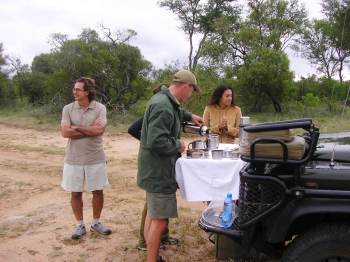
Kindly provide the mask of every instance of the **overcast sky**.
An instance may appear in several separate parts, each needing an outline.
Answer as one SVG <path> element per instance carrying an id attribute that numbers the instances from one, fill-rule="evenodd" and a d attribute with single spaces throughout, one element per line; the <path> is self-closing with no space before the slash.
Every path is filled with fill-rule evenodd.
<path id="1" fill-rule="evenodd" d="M 23 63 L 31 64 L 33 57 L 41 53 L 50 52 L 50 46 L 48 41 L 52 33 L 59 33 L 66 34 L 71 38 L 77 37 L 83 28 L 90 28 L 97 29 L 101 23 L 114 30 L 132 29 L 137 32 L 137 37 L 130 43 L 139 47 L 145 58 L 153 63 L 155 67 L 160 68 L 165 64 L 177 60 L 185 64 L 189 46 L 184 34 L 179 28 L 180 23 L 171 12 L 157 5 L 158 0 L 29 0 L 1 0 L 0 17 L 0 40 L 3 44 L 5 54 L 20 58 Z M 315 73 L 314 66 L 309 65 L 304 59 L 296 55 L 290 55 L 291 67 L 297 78 Z M 302 0 L 309 12 L 309 16 L 314 18 L 321 17 L 320 0 Z"/>

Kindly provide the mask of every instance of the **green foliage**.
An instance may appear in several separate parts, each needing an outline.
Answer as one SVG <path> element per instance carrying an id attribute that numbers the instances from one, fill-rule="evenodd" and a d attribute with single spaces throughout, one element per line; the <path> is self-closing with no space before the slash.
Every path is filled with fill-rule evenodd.
<path id="1" fill-rule="evenodd" d="M 334 55 L 334 59 L 337 63 L 336 68 L 340 82 L 343 82 L 343 72 L 345 63 L 349 59 L 350 55 L 350 4 L 349 0 L 324 0 L 322 3 L 322 12 L 326 17 L 329 27 L 327 33 L 329 37 L 332 49 L 335 49 Z"/>
<path id="2" fill-rule="evenodd" d="M 298 41 L 299 45 L 293 48 L 298 51 L 308 60 L 313 64 L 317 66 L 317 70 L 321 73 L 325 75 L 329 79 L 331 79 L 335 73 L 339 64 L 337 57 L 337 51 L 334 45 L 331 37 L 333 28 L 331 24 L 328 20 L 322 19 L 324 20 L 314 20 L 308 28 L 304 32 L 303 36 Z"/>
<path id="3" fill-rule="evenodd" d="M 31 68 L 32 72 L 37 72 L 45 74 L 52 74 L 54 69 L 55 65 L 54 57 L 50 54 L 41 54 L 35 57 L 34 57 Z"/>
<path id="4" fill-rule="evenodd" d="M 267 0 L 263 1 L 257 0 L 249 0 L 248 5 L 250 9 L 248 24 L 250 28 L 257 32 L 258 38 L 256 38 L 256 45 L 279 50 L 283 50 L 288 44 L 293 36 L 300 34 L 305 26 L 307 21 L 307 14 L 305 8 L 301 5 L 300 5 L 298 0 Z"/>
<path id="5" fill-rule="evenodd" d="M 339 113 L 329 112 L 326 106 L 321 104 L 320 106 L 301 112 L 300 108 L 287 112 L 277 113 L 248 113 L 244 112 L 244 115 L 251 117 L 251 123 L 259 123 L 308 117 L 312 118 L 314 123 L 320 128 L 322 133 L 331 132 L 349 131 L 349 126 L 350 110 L 348 109 L 343 113 L 345 114 Z M 58 131 L 59 129 L 60 113 L 48 113 L 50 110 L 47 105 L 43 106 L 32 106 L 24 103 L 8 108 L 0 108 L 0 122 L 21 127 L 32 128 L 38 130 L 53 130 Z M 125 115 L 113 114 L 108 116 L 108 125 L 107 129 L 109 134 L 122 132 L 125 133 L 128 127 L 139 115 L 135 115 L 129 113 Z M 339 104 L 340 108 L 343 105 Z"/>
<path id="6" fill-rule="evenodd" d="M 295 111 L 286 112 L 277 114 L 275 113 L 267 113 L 249 114 L 252 123 L 258 123 L 278 121 L 284 120 L 297 119 L 306 117 L 307 118 L 312 118 L 317 127 L 319 127 L 322 133 L 334 132 L 349 131 L 349 124 L 350 110 L 346 111 L 343 115 L 340 113 L 334 114 L 334 112 L 329 112 L 326 106 L 322 105 L 305 111 L 301 111 L 299 106 Z"/>
<path id="7" fill-rule="evenodd" d="M 52 104 L 56 106 L 56 110 L 61 110 L 62 106 L 72 100 L 72 85 L 74 80 L 82 76 L 89 76 L 95 79 L 97 84 L 97 99 L 101 101 L 114 111 L 124 112 L 128 109 L 147 93 L 146 88 L 150 83 L 147 77 L 151 69 L 151 65 L 148 61 L 144 60 L 138 48 L 116 40 L 109 38 L 107 40 L 101 39 L 96 31 L 89 29 L 84 29 L 77 39 L 68 40 L 64 35 L 59 34 L 53 35 L 54 39 L 55 47 L 51 53 L 38 55 L 34 59 L 31 67 L 31 71 L 23 72 L 18 72 L 15 77 L 17 89 L 25 96 L 29 103 L 34 104 Z"/>
<path id="8" fill-rule="evenodd" d="M 0 72 L 0 106 L 10 105 L 13 101 L 14 99 L 14 93 L 13 93 L 11 88 L 11 84 L 6 74 L 4 74 Z"/>
<path id="9" fill-rule="evenodd" d="M 5 65 L 6 67 L 7 61 L 7 57 L 3 52 L 3 46 L 1 42 L 0 45 L 0 106 L 11 105 L 11 104 L 14 100 L 14 94 L 11 82 L 10 82 L 8 73 L 4 68 Z"/>
<path id="10" fill-rule="evenodd" d="M 216 28 L 215 23 L 224 17 L 231 23 L 236 23 L 239 19 L 240 13 L 241 11 L 239 7 L 232 5 L 233 0 L 222 0 L 218 1 L 214 0 L 203 1 L 197 0 L 163 0 L 159 2 L 160 6 L 168 9 L 174 13 L 178 18 L 181 24 L 181 28 L 186 35 L 189 41 L 188 68 L 192 71 L 196 71 L 200 58 L 202 58 L 205 52 L 204 49 L 204 45 L 207 38 L 216 34 Z M 195 42 L 199 43 L 196 48 Z"/>
<path id="11" fill-rule="evenodd" d="M 28 100 L 28 102 L 34 105 L 44 104 L 47 100 L 45 99 L 48 95 L 47 88 L 46 89 L 48 76 L 43 73 L 37 72 L 35 73 L 29 74 L 23 77 L 21 83 L 23 86 L 23 92 L 24 96 L 26 96 Z"/>
<path id="12" fill-rule="evenodd" d="M 343 51 L 350 51 L 350 2 L 347 0 L 324 0 L 322 3 L 322 12 L 326 17 L 332 27 L 332 39 L 336 47 L 340 47 Z"/>
<path id="13" fill-rule="evenodd" d="M 222 68 L 230 65 L 236 72 L 240 66 L 246 62 L 246 58 L 253 52 L 260 48 L 269 48 L 282 51 L 291 44 L 296 37 L 302 33 L 307 24 L 307 16 L 305 8 L 299 4 L 299 0 L 248 0 L 248 13 L 246 17 L 240 17 L 234 22 L 226 17 L 221 17 L 213 22 L 213 25 L 215 33 L 209 36 L 204 46 L 204 52 L 207 60 L 218 65 Z"/>
<path id="14" fill-rule="evenodd" d="M 215 87 L 221 84 L 231 85 L 235 91 L 236 101 L 246 115 L 252 112 L 278 112 L 279 114 L 300 117 L 316 114 L 317 109 L 321 114 L 337 114 L 344 110 L 342 105 L 347 94 L 349 83 L 343 83 L 332 79 L 338 70 L 341 77 L 341 67 L 346 66 L 350 40 L 349 35 L 350 21 L 349 4 L 347 0 L 323 0 L 324 20 L 317 20 L 308 25 L 305 8 L 299 4 L 300 0 L 249 0 L 246 16 L 242 16 L 240 7 L 237 1 L 163 0 L 159 5 L 172 11 L 179 19 L 190 45 L 189 54 L 189 68 L 193 70 L 202 89 L 201 95 L 194 93 L 193 97 L 184 107 L 201 116 L 205 106 L 209 101 Z M 79 76 L 89 76 L 95 78 L 98 90 L 97 99 L 107 105 L 110 116 L 116 116 L 116 120 L 121 121 L 129 115 L 142 115 L 149 99 L 153 94 L 152 89 L 162 83 L 169 84 L 175 72 L 184 66 L 174 63 L 154 71 L 151 64 L 145 60 L 137 47 L 129 45 L 128 41 L 137 34 L 131 30 L 122 33 L 112 34 L 110 30 L 102 26 L 102 34 L 90 29 L 83 29 L 80 35 L 72 40 L 63 34 L 53 34 L 51 39 L 52 49 L 50 53 L 40 54 L 34 58 L 31 66 L 23 65 L 18 61 L 10 61 L 15 64 L 16 74 L 10 79 L 8 73 L 2 67 L 8 62 L 0 43 L 0 105 L 11 105 L 16 102 L 22 105 L 27 103 L 44 111 L 58 114 L 64 105 L 72 100 L 72 84 Z M 319 79 L 313 76 L 293 82 L 287 57 L 283 50 L 292 43 L 295 38 L 303 32 L 304 37 L 296 50 L 302 51 L 327 77 Z"/>
<path id="15" fill-rule="evenodd" d="M 191 99 L 185 107 L 188 110 L 199 115 L 202 115 L 205 107 L 208 103 L 211 97 L 213 91 L 216 87 L 217 85 L 221 84 L 221 81 L 215 70 L 211 70 L 200 67 L 199 67 L 195 73 L 200 87 L 201 87 L 201 93 L 194 92 L 192 97 Z"/>
<path id="16" fill-rule="evenodd" d="M 303 104 L 307 107 L 316 107 L 320 105 L 320 101 L 321 102 L 319 97 L 312 94 L 312 93 L 308 93 L 302 98 Z"/>
<path id="17" fill-rule="evenodd" d="M 316 76 L 312 76 L 308 78 L 303 78 L 295 84 L 295 90 L 297 94 L 296 99 L 301 102 L 306 94 L 311 94 L 316 97 L 319 97 L 321 102 L 326 105 L 329 112 L 338 113 L 342 111 L 341 107 L 341 103 L 343 103 L 347 93 L 349 87 L 349 83 L 347 82 L 340 83 L 340 82 L 332 79 L 324 78 L 317 79 Z"/>
<path id="18" fill-rule="evenodd" d="M 146 110 L 147 104 L 149 99 L 141 99 L 131 108 L 130 112 L 136 115 L 137 116 L 142 116 Z"/>
<path id="19" fill-rule="evenodd" d="M 292 74 L 289 70 L 289 61 L 287 57 L 283 52 L 265 48 L 260 48 L 247 57 L 246 62 L 240 69 L 238 75 L 238 81 L 240 88 L 241 94 L 244 98 L 246 104 L 252 112 L 262 112 L 263 109 L 266 109 L 266 101 L 271 101 L 272 104 L 276 112 L 282 112 L 281 105 L 284 98 L 285 92 L 292 83 Z"/>

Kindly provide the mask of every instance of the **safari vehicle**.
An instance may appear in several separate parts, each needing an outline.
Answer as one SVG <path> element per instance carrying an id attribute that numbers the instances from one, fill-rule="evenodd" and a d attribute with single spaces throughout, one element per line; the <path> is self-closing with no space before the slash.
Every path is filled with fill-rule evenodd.
<path id="1" fill-rule="evenodd" d="M 306 118 L 253 125 L 244 128 L 245 132 L 256 135 L 257 139 L 248 144 L 249 154 L 241 155 L 241 159 L 248 162 L 240 172 L 240 190 L 236 217 L 231 228 L 227 229 L 211 225 L 202 217 L 199 222 L 199 226 L 204 230 L 215 234 L 217 238 L 224 237 L 230 240 L 231 258 L 240 261 L 258 261 L 257 257 L 262 254 L 280 261 L 318 262 L 345 261 L 350 261 L 350 145 L 342 145 L 330 140 L 319 143 L 319 129 L 313 124 L 312 119 Z M 301 136 L 304 142 L 304 150 L 302 155 L 293 159 L 290 156 L 291 149 L 286 141 L 278 138 L 265 137 L 259 138 L 259 133 L 295 129 L 301 129 L 305 134 Z M 281 151 L 281 157 L 272 157 L 257 150 L 272 144 L 278 145 Z"/>

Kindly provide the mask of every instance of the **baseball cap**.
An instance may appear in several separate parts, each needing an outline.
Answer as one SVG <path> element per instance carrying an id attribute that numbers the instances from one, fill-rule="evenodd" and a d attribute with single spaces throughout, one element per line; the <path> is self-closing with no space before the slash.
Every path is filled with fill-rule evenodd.
<path id="1" fill-rule="evenodd" d="M 194 91 L 199 92 L 201 91 L 200 87 L 197 85 L 197 81 L 195 75 L 191 72 L 188 70 L 181 70 L 174 74 L 173 82 L 177 82 L 189 84 L 193 86 L 194 90 Z"/>

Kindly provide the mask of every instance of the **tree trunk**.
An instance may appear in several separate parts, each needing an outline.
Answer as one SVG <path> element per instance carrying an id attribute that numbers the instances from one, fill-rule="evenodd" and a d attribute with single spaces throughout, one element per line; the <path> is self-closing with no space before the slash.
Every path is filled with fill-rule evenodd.
<path id="1" fill-rule="evenodd" d="M 268 94 L 268 95 L 272 102 L 276 113 L 281 113 L 282 111 L 281 105 L 280 104 L 272 95 Z"/>
<path id="2" fill-rule="evenodd" d="M 343 82 L 343 78 L 342 74 L 343 66 L 343 60 L 341 60 L 339 66 L 338 75 L 339 73 L 339 80 L 342 85 Z"/>
<path id="3" fill-rule="evenodd" d="M 193 49 L 193 43 L 192 36 L 193 38 L 193 33 L 191 33 L 189 34 L 190 48 L 188 58 L 188 70 L 193 71 L 192 67 L 193 67 L 192 63 L 193 63 L 192 57 Z"/>
<path id="4" fill-rule="evenodd" d="M 275 101 L 273 103 L 275 110 L 276 113 L 281 113 L 282 111 L 282 109 L 279 103 Z"/>

